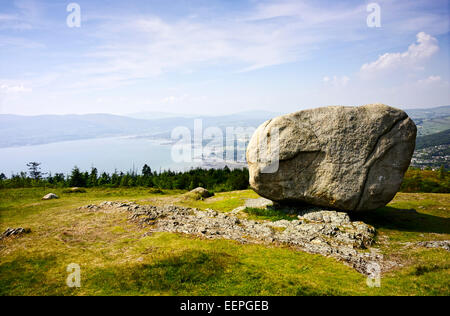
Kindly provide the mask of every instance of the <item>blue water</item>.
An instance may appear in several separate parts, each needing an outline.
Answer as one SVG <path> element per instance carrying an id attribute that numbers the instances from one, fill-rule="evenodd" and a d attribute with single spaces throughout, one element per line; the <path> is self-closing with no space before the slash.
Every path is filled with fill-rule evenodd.
<path id="1" fill-rule="evenodd" d="M 124 137 L 107 138 L 70 141 L 39 145 L 18 147 L 0 148 L 0 173 L 5 173 L 8 177 L 13 173 L 18 173 L 21 171 L 27 171 L 26 163 L 33 161 L 40 162 L 42 171 L 54 173 L 59 172 L 66 174 L 70 172 L 75 165 L 82 170 L 88 171 L 94 166 L 101 172 L 125 171 L 135 170 L 140 172 L 144 164 L 148 164 L 153 170 L 167 169 L 176 170 L 185 170 L 190 166 L 186 163 L 177 163 L 172 160 L 171 155 L 171 145 L 161 145 L 156 141 L 142 138 Z"/>

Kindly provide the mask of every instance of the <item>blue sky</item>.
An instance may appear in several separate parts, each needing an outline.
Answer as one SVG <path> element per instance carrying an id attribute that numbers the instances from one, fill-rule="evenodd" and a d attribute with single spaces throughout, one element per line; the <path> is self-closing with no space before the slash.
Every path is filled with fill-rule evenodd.
<path id="1" fill-rule="evenodd" d="M 66 22 L 68 1 L 52 0 L 1 0 L 0 5 L 0 113 L 26 114 L 111 113 L 120 114 L 147 111 L 217 115 L 252 110 L 286 112 L 326 105 L 358 105 L 380 102 L 401 108 L 428 107 L 450 104 L 449 0 L 329 1 L 276 0 L 206 1 L 73 0 L 81 7 L 81 28 L 69 28 Z M 375 1 L 380 7 L 381 27 L 367 27 L 367 5 Z"/>

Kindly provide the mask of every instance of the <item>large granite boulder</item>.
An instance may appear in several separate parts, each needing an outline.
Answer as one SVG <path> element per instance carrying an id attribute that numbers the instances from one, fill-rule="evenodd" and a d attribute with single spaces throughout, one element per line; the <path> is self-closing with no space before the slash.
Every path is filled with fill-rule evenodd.
<path id="1" fill-rule="evenodd" d="M 404 111 L 381 104 L 374 104 L 357 107 L 332 106 L 301 111 L 272 119 L 259 126 L 252 137 L 247 149 L 247 159 L 250 175 L 250 185 L 259 195 L 282 204 L 304 203 L 345 210 L 369 210 L 384 206 L 393 198 L 400 186 L 405 172 L 409 165 L 415 146 L 416 126 Z"/>

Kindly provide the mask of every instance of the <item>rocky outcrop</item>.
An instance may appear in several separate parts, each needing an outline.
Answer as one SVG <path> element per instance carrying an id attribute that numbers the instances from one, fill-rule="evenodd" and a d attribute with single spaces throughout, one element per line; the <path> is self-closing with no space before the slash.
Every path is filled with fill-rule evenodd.
<path id="1" fill-rule="evenodd" d="M 282 204 L 305 203 L 349 211 L 370 210 L 384 206 L 393 198 L 399 188 L 415 147 L 416 126 L 404 111 L 380 104 L 375 104 L 357 107 L 332 106 L 302 111 L 274 118 L 262 124 L 255 132 L 248 145 L 247 154 L 250 176 L 250 185 L 259 195 Z"/>
<path id="2" fill-rule="evenodd" d="M 210 239 L 221 238 L 235 240 L 242 243 L 270 243 L 290 245 L 306 252 L 334 257 L 350 265 L 360 272 L 365 273 L 367 264 L 381 260 L 380 256 L 371 252 L 363 251 L 372 244 L 375 232 L 374 228 L 361 222 L 352 222 L 346 213 L 316 209 L 305 210 L 295 220 L 263 221 L 249 220 L 235 213 L 223 213 L 212 210 L 202 211 L 197 209 L 174 206 L 162 206 L 140 205 L 132 203 L 104 202 L 98 205 L 89 205 L 83 208 L 93 211 L 99 211 L 103 210 L 109 212 L 113 209 L 130 212 L 129 219 L 145 228 L 150 228 L 150 232 L 174 232 L 188 234 Z"/>
<path id="3" fill-rule="evenodd" d="M 441 248 L 445 250 L 450 251 L 450 240 L 442 240 L 440 241 L 426 241 L 417 243 L 418 246 L 429 248 Z"/>

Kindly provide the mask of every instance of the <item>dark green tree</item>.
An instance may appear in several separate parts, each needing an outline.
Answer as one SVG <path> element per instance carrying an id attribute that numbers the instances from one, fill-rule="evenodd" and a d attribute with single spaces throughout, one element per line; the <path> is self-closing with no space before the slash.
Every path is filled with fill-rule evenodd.
<path id="1" fill-rule="evenodd" d="M 83 173 L 81 172 L 77 166 L 75 166 L 72 171 L 69 181 L 69 186 L 74 187 L 86 187 L 86 180 Z"/>
<path id="2" fill-rule="evenodd" d="M 142 169 L 142 174 L 144 177 L 148 177 L 152 176 L 152 171 L 150 167 L 146 164 L 145 164 Z"/>
<path id="3" fill-rule="evenodd" d="M 104 171 L 98 180 L 97 184 L 101 186 L 105 185 L 110 184 L 111 180 L 111 177 L 105 172 Z"/>
<path id="4" fill-rule="evenodd" d="M 39 180 L 41 179 L 43 174 L 40 170 L 40 167 L 41 163 L 35 162 L 30 162 L 26 164 L 29 170 L 30 177 L 35 180 Z"/>
<path id="5" fill-rule="evenodd" d="M 97 168 L 93 167 L 91 170 L 91 174 L 90 172 L 88 179 L 88 184 L 87 182 L 88 187 L 93 187 L 97 186 L 98 178 L 98 172 Z"/>

